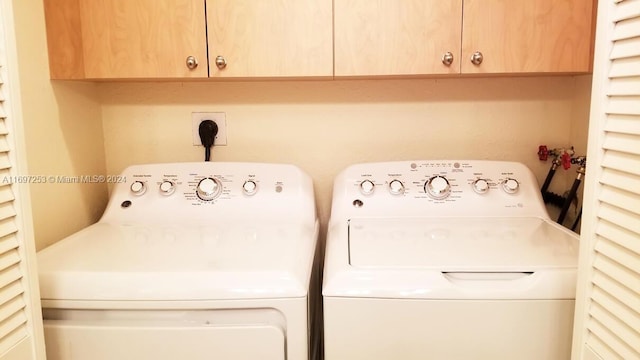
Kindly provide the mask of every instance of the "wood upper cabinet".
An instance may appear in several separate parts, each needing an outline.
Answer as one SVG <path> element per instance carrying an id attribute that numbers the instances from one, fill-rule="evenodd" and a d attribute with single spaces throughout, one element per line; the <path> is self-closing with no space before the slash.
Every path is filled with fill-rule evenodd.
<path id="1" fill-rule="evenodd" d="M 595 0 L 245 0 L 44 0 L 49 51 L 51 79 L 157 79 L 212 78 L 309 78 L 431 75 L 435 74 L 564 73 L 586 73 L 591 72 Z M 476 65 L 470 58 L 477 52 Z"/>
<path id="2" fill-rule="evenodd" d="M 528 1 L 494 0 L 334 0 L 335 76 L 418 75 L 469 73 L 585 73 L 591 71 L 595 0 L 532 0 Z M 443 64 L 443 57 L 449 51 L 453 59 L 450 65 Z M 477 51 L 475 65 L 471 58 Z"/>
<path id="3" fill-rule="evenodd" d="M 51 79 L 100 79 L 123 78 L 172 78 L 207 77 L 207 60 L 205 14 L 205 4 L 201 0 L 44 0 L 48 40 Z M 187 66 L 186 61 L 189 56 L 194 57 L 199 64 L 193 70 Z"/>
<path id="4" fill-rule="evenodd" d="M 232 78 L 309 77 L 333 77 L 333 67 L 332 0 L 206 0 L 208 41 L 211 77 Z"/>
<path id="5" fill-rule="evenodd" d="M 464 14 L 462 44 L 462 73 L 578 73 L 591 71 L 595 4 L 593 0 L 533 0 L 525 1 L 503 0 L 464 0 Z M 471 56 L 476 52 L 482 53 L 482 64 L 474 65 L 471 61 Z"/>
<path id="6" fill-rule="evenodd" d="M 460 43 L 462 27 L 462 0 L 334 0 L 335 76 L 390 76 L 424 74 L 445 74 L 458 73 L 460 68 L 459 63 Z M 448 52 L 452 54 L 454 62 L 450 65 L 443 64 L 443 56 Z"/>
<path id="7" fill-rule="evenodd" d="M 332 20 L 332 0 L 44 0 L 48 39 L 51 79 L 66 79 L 205 78 L 209 77 L 232 78 L 305 77 L 333 77 Z M 194 69 L 187 66 L 187 57 L 192 57 L 198 64 Z M 223 56 L 226 66 L 217 67 L 216 56 Z"/>

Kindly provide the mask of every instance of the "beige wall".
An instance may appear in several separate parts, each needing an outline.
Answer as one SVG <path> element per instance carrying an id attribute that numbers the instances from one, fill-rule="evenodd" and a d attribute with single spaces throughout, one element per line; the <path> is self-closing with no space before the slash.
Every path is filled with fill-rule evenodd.
<path id="1" fill-rule="evenodd" d="M 97 89 L 96 84 L 67 82 L 51 82 L 49 78 L 43 5 L 41 0 L 14 0 L 15 20 L 18 49 L 19 71 L 28 168 L 30 175 L 63 176 L 105 174 L 105 157 L 100 105 L 97 100 Z M 107 197 L 107 188 L 105 184 L 66 184 L 48 183 L 44 184 L 32 184 L 30 188 L 36 247 L 40 249 L 96 221 L 103 211 Z"/>
<path id="2" fill-rule="evenodd" d="M 579 155 L 586 156 L 587 150 L 588 131 L 591 93 L 592 76 L 588 75 L 576 77 L 576 90 L 574 100 L 574 112 L 572 116 L 571 133 L 570 137 L 571 143 L 575 146 L 576 154 Z"/>
<path id="3" fill-rule="evenodd" d="M 116 174 L 134 163 L 200 161 L 204 158 L 203 148 L 192 146 L 191 111 L 226 111 L 229 145 L 213 148 L 212 161 L 245 161 L 294 163 L 313 177 L 321 222 L 326 225 L 329 214 L 333 179 L 338 172 L 349 164 L 360 162 L 417 159 L 500 159 L 520 161 L 531 167 L 542 182 L 550 164 L 538 162 L 536 153 L 538 145 L 567 146 L 574 140 L 572 126 L 585 122 L 588 109 L 580 94 L 587 92 L 591 82 L 583 77 L 525 77 L 521 78 L 461 78 L 447 79 L 352 81 L 146 83 L 121 83 L 99 84 L 104 130 L 107 173 Z M 553 183 L 557 191 L 562 192 L 566 183 L 559 179 Z"/>

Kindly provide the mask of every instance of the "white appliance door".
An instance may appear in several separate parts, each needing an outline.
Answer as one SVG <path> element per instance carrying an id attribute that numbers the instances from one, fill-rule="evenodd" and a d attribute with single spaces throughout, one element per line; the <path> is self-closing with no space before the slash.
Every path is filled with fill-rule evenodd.
<path id="1" fill-rule="evenodd" d="M 165 360 L 185 359 L 194 360 L 217 359 L 252 360 L 258 359 L 271 360 L 285 360 L 285 336 L 280 328 L 266 324 L 242 325 L 191 326 L 187 325 L 131 323 L 122 322 L 108 323 L 99 320 L 91 322 L 63 321 L 45 321 L 46 354 L 48 360 Z"/>
<path id="2" fill-rule="evenodd" d="M 576 272 L 579 243 L 578 237 L 555 224 L 539 218 L 390 218 L 386 219 L 358 218 L 350 221 L 343 244 L 329 246 L 323 291 L 324 296 L 383 298 L 449 299 L 575 299 Z"/>

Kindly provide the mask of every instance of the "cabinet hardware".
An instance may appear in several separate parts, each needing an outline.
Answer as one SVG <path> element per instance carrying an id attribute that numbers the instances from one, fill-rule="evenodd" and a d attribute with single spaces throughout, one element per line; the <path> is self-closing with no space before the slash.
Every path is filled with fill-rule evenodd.
<path id="1" fill-rule="evenodd" d="M 222 69 L 226 68 L 227 64 L 226 60 L 222 55 L 221 57 L 220 55 L 216 57 L 215 62 L 216 65 L 218 69 L 222 70 Z"/>
<path id="2" fill-rule="evenodd" d="M 480 65 L 483 61 L 483 55 L 481 52 L 477 51 L 473 53 L 471 57 L 471 62 L 475 65 Z"/>
<path id="3" fill-rule="evenodd" d="M 454 59 L 454 57 L 452 53 L 450 52 L 446 52 L 442 57 L 442 63 L 447 66 L 449 66 L 453 63 Z"/>
<path id="4" fill-rule="evenodd" d="M 186 66 L 191 70 L 197 69 L 198 63 L 197 59 L 193 56 L 188 56 L 186 59 Z"/>

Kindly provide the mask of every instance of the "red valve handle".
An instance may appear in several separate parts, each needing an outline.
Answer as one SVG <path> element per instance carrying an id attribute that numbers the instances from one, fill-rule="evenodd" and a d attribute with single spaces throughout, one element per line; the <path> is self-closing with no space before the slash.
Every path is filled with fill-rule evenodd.
<path id="1" fill-rule="evenodd" d="M 563 168 L 566 170 L 570 168 L 571 166 L 571 156 L 569 153 L 565 152 L 561 155 L 561 160 Z"/>
<path id="2" fill-rule="evenodd" d="M 540 145 L 539 148 L 538 152 L 539 160 L 543 161 L 547 161 L 549 153 L 547 146 L 543 145 Z"/>

